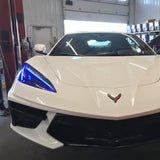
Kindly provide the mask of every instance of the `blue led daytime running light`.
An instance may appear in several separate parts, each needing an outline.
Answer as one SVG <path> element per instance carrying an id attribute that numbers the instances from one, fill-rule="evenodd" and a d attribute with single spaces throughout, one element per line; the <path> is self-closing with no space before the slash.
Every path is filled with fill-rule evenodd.
<path id="1" fill-rule="evenodd" d="M 36 79 L 38 79 L 43 83 L 47 85 L 50 89 L 52 89 L 54 88 L 50 85 L 40 77 L 31 70 L 30 69 L 26 67 L 26 69 L 36 77 L 38 78 Z"/>
<path id="2" fill-rule="evenodd" d="M 32 68 L 27 64 L 25 64 L 22 69 L 19 77 L 19 81 L 26 84 L 36 87 L 40 88 L 54 92 L 56 92 L 56 91 L 52 85 L 53 84 L 50 84 L 48 80 L 41 76 L 41 74 L 40 74 L 33 68 Z"/>

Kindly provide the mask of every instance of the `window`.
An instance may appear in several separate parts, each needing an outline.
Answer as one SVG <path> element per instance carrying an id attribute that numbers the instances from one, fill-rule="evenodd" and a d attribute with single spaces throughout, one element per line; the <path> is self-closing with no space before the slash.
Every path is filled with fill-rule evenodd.
<path id="1" fill-rule="evenodd" d="M 155 53 L 142 41 L 137 37 L 133 35 L 117 33 L 81 33 L 77 34 L 74 34 L 66 35 L 53 50 L 50 55 L 51 56 L 125 56 L 144 55 L 154 55 Z"/>
<path id="2" fill-rule="evenodd" d="M 137 53 L 141 53 L 142 51 L 138 45 L 131 39 L 128 37 L 126 39 L 130 45 L 133 51 L 136 51 Z"/>

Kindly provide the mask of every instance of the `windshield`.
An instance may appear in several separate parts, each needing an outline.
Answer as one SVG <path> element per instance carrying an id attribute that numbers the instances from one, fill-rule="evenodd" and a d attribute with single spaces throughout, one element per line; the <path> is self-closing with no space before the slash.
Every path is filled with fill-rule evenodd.
<path id="1" fill-rule="evenodd" d="M 74 34 L 66 35 L 56 46 L 52 51 L 49 56 L 132 56 L 151 55 L 155 55 L 155 53 L 140 39 L 137 36 L 130 34 L 110 33 L 81 33 L 77 34 Z"/>

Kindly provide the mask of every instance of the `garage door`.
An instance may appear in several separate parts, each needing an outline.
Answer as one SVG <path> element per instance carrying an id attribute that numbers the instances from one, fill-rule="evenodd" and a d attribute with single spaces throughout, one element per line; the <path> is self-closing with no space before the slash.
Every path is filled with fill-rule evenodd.
<path id="1" fill-rule="evenodd" d="M 64 0 L 64 15 L 65 19 L 69 20 L 73 20 L 92 21 L 109 22 L 124 23 L 128 23 L 129 15 L 129 4 L 128 0 L 76 0 L 76 2 L 73 0 L 72 0 L 73 4 L 72 5 L 68 5 L 66 4 L 66 0 Z"/>

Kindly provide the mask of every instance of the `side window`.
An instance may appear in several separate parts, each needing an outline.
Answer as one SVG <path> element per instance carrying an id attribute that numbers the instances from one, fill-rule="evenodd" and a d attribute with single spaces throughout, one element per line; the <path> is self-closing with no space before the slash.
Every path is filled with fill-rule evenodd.
<path id="1" fill-rule="evenodd" d="M 132 49 L 133 50 L 137 52 L 137 53 L 141 53 L 142 51 L 140 47 L 131 39 L 128 37 L 126 39 L 127 41 L 130 45 Z"/>
<path id="2" fill-rule="evenodd" d="M 68 55 L 75 55 L 74 51 L 71 45 L 71 43 L 73 39 L 68 37 L 64 37 L 57 45 L 53 50 L 50 55 L 53 56 L 62 56 L 65 55 L 63 56 Z"/>

